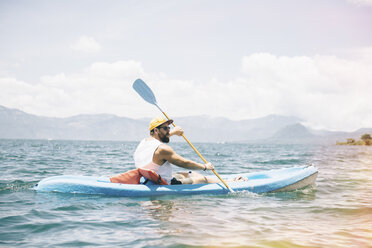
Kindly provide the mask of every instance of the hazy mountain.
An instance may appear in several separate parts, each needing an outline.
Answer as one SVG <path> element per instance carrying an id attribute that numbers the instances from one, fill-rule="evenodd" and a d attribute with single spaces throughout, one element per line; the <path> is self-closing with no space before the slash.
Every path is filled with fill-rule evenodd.
<path id="1" fill-rule="evenodd" d="M 277 132 L 265 142 L 278 143 L 311 143 L 334 144 L 338 141 L 344 142 L 349 138 L 353 138 L 357 140 L 364 134 L 367 133 L 372 134 L 372 128 L 363 128 L 356 130 L 358 131 L 350 132 L 331 131 L 323 130 L 314 130 L 307 128 L 299 123 L 287 126 Z"/>
<path id="2" fill-rule="evenodd" d="M 137 140 L 145 135 L 143 130 L 148 126 L 148 121 L 142 120 L 138 120 L 112 115 L 103 114 L 97 115 L 80 115 L 67 118 L 56 118 L 42 117 L 28 114 L 24 112 L 15 109 L 11 109 L 0 106 L 0 138 L 14 138 L 37 139 L 58 139 L 81 140 Z"/>
<path id="3" fill-rule="evenodd" d="M 318 137 L 310 132 L 306 127 L 299 123 L 294 124 L 286 126 L 278 131 L 271 137 L 270 137 L 269 141 L 275 142 L 292 143 L 303 143 L 314 142 Z"/>
<path id="4" fill-rule="evenodd" d="M 288 125 L 297 123 L 299 119 L 295 117 L 289 117 L 274 115 L 270 115 L 262 118 L 236 121 L 221 117 L 196 116 L 192 117 L 182 117 L 175 120 L 177 125 L 181 126 L 192 140 L 208 142 L 242 142 L 266 139 L 275 134 L 275 132 Z"/>
<path id="5" fill-rule="evenodd" d="M 333 143 L 351 138 L 359 139 L 362 134 L 367 133 L 372 134 L 372 128 L 364 128 L 351 133 L 345 132 L 333 132 L 325 130 L 311 130 L 300 124 L 300 119 L 293 117 L 274 115 L 270 115 L 262 118 L 236 121 L 221 117 L 197 116 L 175 118 L 175 124 L 183 127 L 187 137 L 194 142 L 243 142 L 298 143 L 320 142 Z M 56 139 L 79 140 L 109 140 L 138 141 L 149 134 L 148 125 L 150 118 L 134 119 L 105 114 L 91 115 L 80 115 L 67 118 L 54 118 L 32 115 L 16 109 L 11 109 L 0 106 L 0 138 L 19 139 Z M 183 139 L 176 136 L 175 141 L 180 141 Z"/>

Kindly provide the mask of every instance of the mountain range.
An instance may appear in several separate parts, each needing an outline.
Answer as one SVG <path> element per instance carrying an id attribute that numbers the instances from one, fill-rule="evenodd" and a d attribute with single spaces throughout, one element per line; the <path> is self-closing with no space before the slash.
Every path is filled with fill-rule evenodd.
<path id="1" fill-rule="evenodd" d="M 183 117 L 175 118 L 175 123 L 183 128 L 188 139 L 194 142 L 232 142 L 277 143 L 334 143 L 337 141 L 344 141 L 348 138 L 359 139 L 363 133 L 368 133 L 372 134 L 372 128 L 366 128 L 360 129 L 354 132 L 335 132 L 324 130 L 314 130 L 304 126 L 299 118 L 291 116 L 270 115 L 260 118 L 237 121 L 222 117 L 199 116 Z M 125 141 L 138 141 L 145 137 L 149 134 L 148 125 L 150 118 L 136 119 L 107 114 L 87 115 L 80 115 L 64 118 L 45 117 L 29 114 L 17 109 L 11 109 L 0 105 L 0 139 L 38 139 L 61 140 L 102 140 Z M 182 139 L 179 137 L 175 137 L 176 142 Z"/>

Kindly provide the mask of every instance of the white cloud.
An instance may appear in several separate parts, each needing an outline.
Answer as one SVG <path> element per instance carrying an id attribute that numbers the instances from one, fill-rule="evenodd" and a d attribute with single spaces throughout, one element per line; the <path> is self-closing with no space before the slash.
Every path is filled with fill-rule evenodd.
<path id="1" fill-rule="evenodd" d="M 270 114 L 294 115 L 299 117 L 314 127 L 321 127 L 338 130 L 352 130 L 362 127 L 372 127 L 372 103 L 371 99 L 372 85 L 372 55 L 355 56 L 351 60 L 332 56 L 293 57 L 277 56 L 267 53 L 257 53 L 242 58 L 242 73 L 240 77 L 225 82 L 215 78 L 205 82 L 194 80 L 180 80 L 168 78 L 166 74 L 147 74 L 140 62 L 133 61 L 118 61 L 114 63 L 95 63 L 78 73 L 67 75 L 63 73 L 43 76 L 38 84 L 34 85 L 9 77 L 0 77 L 0 104 L 9 107 L 18 108 L 30 113 L 49 116 L 69 116 L 84 113 L 108 113 L 136 118 L 160 115 L 158 110 L 141 99 L 132 88 L 133 81 L 137 78 L 143 78 L 153 90 L 160 105 L 171 117 L 204 114 L 215 116 L 224 116 L 234 119 L 246 119 L 260 117 Z"/>
<path id="2" fill-rule="evenodd" d="M 347 0 L 347 2 L 354 4 L 358 6 L 366 5 L 367 6 L 372 6 L 372 0 Z"/>
<path id="3" fill-rule="evenodd" d="M 267 53 L 258 53 L 242 58 L 242 76 L 228 81 L 221 81 L 217 79 L 213 79 L 206 83 L 175 81 L 159 87 L 166 90 L 160 99 L 167 100 L 166 105 L 171 112 L 185 115 L 200 114 L 209 114 L 215 116 L 225 116 L 235 119 L 243 119 L 260 117 L 270 114 L 294 115 L 300 117 L 309 125 L 316 128 L 324 128 L 336 130 L 354 130 L 361 127 L 372 127 L 372 103 L 371 99 L 372 85 L 372 56 L 356 56 L 352 59 L 345 59 L 333 56 L 303 56 L 293 57 L 277 56 Z"/>
<path id="4" fill-rule="evenodd" d="M 9 77 L 0 78 L 0 104 L 10 107 L 22 109 L 27 112 L 40 115 L 64 117 L 84 113 L 109 113 L 127 116 L 135 116 L 136 109 L 127 107 L 140 100 L 135 94 L 131 87 L 133 80 L 137 77 L 146 77 L 141 64 L 134 61 L 119 61 L 115 63 L 95 63 L 78 74 L 67 75 L 63 73 L 51 76 L 49 75 L 42 77 L 40 83 L 34 85 Z"/>
<path id="5" fill-rule="evenodd" d="M 322 126 L 333 129 L 352 129 L 367 125 L 372 126 L 372 104 L 371 100 L 372 84 L 372 55 L 368 61 L 356 59 L 348 60 L 332 56 L 294 57 L 280 57 L 269 54 L 255 54 L 243 58 L 242 69 L 246 76 L 243 80 L 251 98 L 255 101 L 264 102 L 260 105 L 264 113 L 271 109 L 276 113 L 297 116 L 312 122 L 317 126 Z"/>
<path id="6" fill-rule="evenodd" d="M 74 50 L 89 53 L 93 53 L 98 52 L 101 50 L 101 46 L 94 38 L 86 36 L 82 36 L 70 47 Z"/>

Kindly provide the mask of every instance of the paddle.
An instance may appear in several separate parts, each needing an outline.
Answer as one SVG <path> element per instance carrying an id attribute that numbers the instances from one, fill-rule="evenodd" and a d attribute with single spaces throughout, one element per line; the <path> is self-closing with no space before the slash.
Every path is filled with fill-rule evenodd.
<path id="1" fill-rule="evenodd" d="M 147 84 L 142 80 L 141 79 L 137 79 L 133 84 L 134 89 L 143 99 L 151 104 L 155 105 L 164 115 L 168 120 L 170 119 L 166 113 L 161 109 L 157 103 L 156 99 L 154 94 Z M 183 134 L 182 136 L 193 149 L 205 163 L 208 163 L 205 159 L 199 152 Z M 212 170 L 215 175 L 217 176 L 230 192 L 234 192 L 218 174 L 215 170 Z M 172 123 L 175 128 L 176 124 Z"/>

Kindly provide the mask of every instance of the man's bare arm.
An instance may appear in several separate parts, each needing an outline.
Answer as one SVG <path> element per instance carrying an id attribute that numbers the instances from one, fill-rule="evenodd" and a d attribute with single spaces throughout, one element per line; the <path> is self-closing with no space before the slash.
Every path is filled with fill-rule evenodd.
<path id="1" fill-rule="evenodd" d="M 213 165 L 211 163 L 205 164 L 198 163 L 188 159 L 186 159 L 179 155 L 169 146 L 165 145 L 160 145 L 155 153 L 156 157 L 169 162 L 180 167 L 193 170 L 210 170 L 214 169 Z"/>

